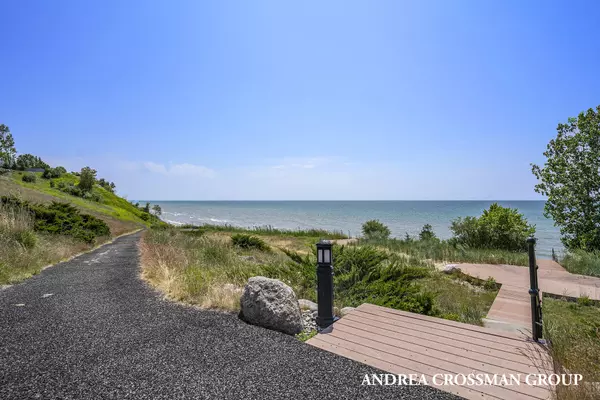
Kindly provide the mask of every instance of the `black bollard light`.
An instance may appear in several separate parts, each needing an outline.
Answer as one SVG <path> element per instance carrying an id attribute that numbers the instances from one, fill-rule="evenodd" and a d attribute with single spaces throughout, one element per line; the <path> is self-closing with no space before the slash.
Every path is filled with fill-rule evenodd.
<path id="1" fill-rule="evenodd" d="M 323 329 L 329 326 L 334 322 L 333 297 L 333 266 L 332 243 L 326 240 L 322 240 L 316 244 L 317 250 L 317 293 L 318 309 L 317 324 Z"/>
<path id="2" fill-rule="evenodd" d="M 539 294 L 539 290 L 537 272 L 538 267 L 536 262 L 535 249 L 536 239 L 532 237 L 527 239 L 529 261 L 530 283 L 530 288 L 529 292 L 531 299 L 532 339 L 537 342 L 542 338 L 542 314 Z"/>

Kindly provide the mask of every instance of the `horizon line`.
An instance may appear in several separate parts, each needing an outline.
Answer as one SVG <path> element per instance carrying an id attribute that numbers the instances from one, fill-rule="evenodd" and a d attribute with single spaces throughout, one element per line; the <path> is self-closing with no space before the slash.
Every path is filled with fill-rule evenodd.
<path id="1" fill-rule="evenodd" d="M 418 200 L 404 200 L 400 199 L 394 200 L 372 200 L 374 199 L 367 200 L 363 199 L 359 200 L 340 199 L 334 200 L 318 200 L 314 199 L 310 200 L 234 200 L 199 200 L 183 199 L 175 200 L 153 199 L 133 199 L 129 201 L 145 201 L 149 202 L 153 201 L 158 202 L 343 202 L 419 202 L 437 202 L 441 201 L 450 202 L 500 202 L 519 201 L 521 202 L 526 201 L 537 202 L 541 201 L 544 202 L 548 200 L 542 199 L 484 199 L 440 199 Z"/>

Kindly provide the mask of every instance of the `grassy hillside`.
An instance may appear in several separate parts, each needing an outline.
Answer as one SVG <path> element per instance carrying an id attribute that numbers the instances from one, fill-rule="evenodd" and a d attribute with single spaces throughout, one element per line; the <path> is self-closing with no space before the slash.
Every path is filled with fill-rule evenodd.
<path id="1" fill-rule="evenodd" d="M 111 227 L 111 235 L 117 236 L 123 233 L 149 225 L 143 218 L 144 212 L 116 194 L 109 191 L 98 185 L 93 188 L 94 192 L 100 196 L 101 201 L 97 202 L 78 197 L 65 193 L 58 189 L 60 182 L 77 185 L 79 178 L 71 173 L 63 174 L 60 178 L 50 179 L 42 179 L 42 173 L 35 173 L 36 182 L 25 182 L 21 179 L 25 173 L 19 171 L 0 176 L 0 195 L 13 195 L 34 203 L 49 203 L 53 201 L 67 202 L 78 208 L 82 212 L 101 218 Z M 50 187 L 52 181 L 55 187 Z"/>
<path id="2" fill-rule="evenodd" d="M 0 285 L 16 283 L 38 273 L 44 266 L 58 262 L 108 241 L 112 238 L 156 223 L 156 217 L 152 216 L 110 191 L 96 183 L 92 190 L 94 201 L 62 192 L 59 187 L 67 185 L 77 186 L 80 178 L 74 174 L 64 173 L 59 178 L 43 179 L 41 173 L 34 174 L 14 171 L 0 175 L 0 195 L 18 199 L 9 204 L 0 204 Z M 24 175 L 35 175 L 34 179 L 23 180 Z M 56 205 L 55 202 L 66 203 L 73 207 Z"/>

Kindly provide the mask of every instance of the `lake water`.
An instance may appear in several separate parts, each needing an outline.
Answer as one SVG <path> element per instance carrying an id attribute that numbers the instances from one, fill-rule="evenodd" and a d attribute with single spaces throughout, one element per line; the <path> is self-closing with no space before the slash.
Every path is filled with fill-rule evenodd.
<path id="1" fill-rule="evenodd" d="M 395 237 L 402 237 L 407 233 L 415 236 L 427 222 L 432 225 L 437 236 L 444 239 L 451 237 L 450 221 L 458 217 L 479 216 L 493 201 L 149 201 L 162 207 L 164 220 L 177 224 L 189 223 L 194 224 L 227 224 L 244 227 L 270 225 L 276 228 L 294 229 L 299 228 L 321 228 L 331 230 L 341 230 L 352 236 L 360 236 L 362 223 L 371 219 L 378 219 L 388 226 Z M 519 209 L 529 222 L 536 225 L 537 249 L 538 257 L 549 258 L 553 247 L 558 253 L 562 251 L 559 232 L 551 220 L 543 216 L 544 201 L 498 201 L 500 205 Z"/>

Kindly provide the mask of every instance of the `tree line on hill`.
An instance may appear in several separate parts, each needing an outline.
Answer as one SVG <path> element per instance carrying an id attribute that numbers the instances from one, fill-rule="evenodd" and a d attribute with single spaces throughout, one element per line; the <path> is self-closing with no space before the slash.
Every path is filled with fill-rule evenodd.
<path id="1" fill-rule="evenodd" d="M 17 155 L 14 138 L 8 126 L 4 124 L 0 124 L 0 167 L 6 170 L 10 170 L 25 171 L 33 169 L 43 169 L 42 178 L 47 179 L 56 179 L 68 172 L 63 166 L 52 167 L 37 156 L 28 153 Z M 115 184 L 102 178 L 96 179 L 97 171 L 89 167 L 85 167 L 79 172 L 72 172 L 72 174 L 79 177 L 80 181 L 75 190 L 67 184 L 63 184 L 59 189 L 79 197 L 85 197 L 85 193 L 91 193 L 95 184 L 99 185 L 114 194 L 116 188 Z M 23 180 L 27 182 L 35 182 L 37 176 L 29 174 L 23 176 Z"/>

